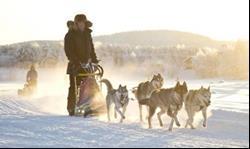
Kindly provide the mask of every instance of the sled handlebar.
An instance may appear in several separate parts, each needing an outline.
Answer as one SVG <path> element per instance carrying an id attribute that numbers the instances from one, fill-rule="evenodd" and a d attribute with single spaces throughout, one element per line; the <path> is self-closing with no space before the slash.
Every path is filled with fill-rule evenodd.
<path id="1" fill-rule="evenodd" d="M 86 64 L 81 64 L 82 69 L 83 69 L 88 73 L 80 73 L 76 76 L 83 76 L 81 77 L 86 76 L 99 76 L 101 79 L 104 73 L 104 72 L 103 68 L 98 64 L 92 63 L 88 63 Z"/>

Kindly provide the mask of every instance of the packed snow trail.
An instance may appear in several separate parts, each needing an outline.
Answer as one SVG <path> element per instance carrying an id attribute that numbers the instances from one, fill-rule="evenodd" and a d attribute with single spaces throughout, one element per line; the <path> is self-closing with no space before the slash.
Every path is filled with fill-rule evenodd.
<path id="1" fill-rule="evenodd" d="M 169 118 L 164 117 L 164 127 L 160 129 L 156 116 L 154 116 L 153 123 L 153 129 L 147 129 L 147 123 L 141 124 L 139 121 L 138 109 L 136 101 L 129 104 L 127 115 L 123 125 L 115 121 L 108 123 L 106 120 L 106 116 L 95 118 L 70 117 L 65 114 L 53 113 L 50 108 L 59 110 L 62 105 L 63 109 L 66 101 L 60 105 L 52 105 L 55 99 L 65 101 L 62 96 L 57 94 L 31 99 L 21 98 L 16 95 L 15 85 L 2 83 L 0 87 L 0 147 L 249 147 L 249 92 L 248 94 L 249 87 L 248 82 L 241 81 L 239 82 L 210 82 L 212 87 L 212 105 L 210 109 L 210 115 L 208 119 L 208 127 L 204 128 L 200 125 L 201 121 L 199 114 L 196 118 L 197 128 L 194 130 L 183 128 L 186 118 L 185 111 L 181 110 L 179 117 L 182 126 L 178 129 L 176 125 L 172 133 L 168 131 Z M 189 86 L 196 87 L 203 81 L 188 81 Z"/>

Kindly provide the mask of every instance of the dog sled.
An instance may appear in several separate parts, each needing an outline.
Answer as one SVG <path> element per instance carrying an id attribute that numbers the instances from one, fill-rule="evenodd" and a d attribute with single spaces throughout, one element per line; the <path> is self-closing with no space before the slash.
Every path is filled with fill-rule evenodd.
<path id="1" fill-rule="evenodd" d="M 21 89 L 18 89 L 18 95 L 21 96 L 30 96 L 34 94 L 36 90 L 36 85 L 35 84 L 30 82 L 27 82 L 23 85 L 25 86 Z"/>
<path id="2" fill-rule="evenodd" d="M 79 69 L 76 74 L 74 78 L 75 86 L 76 90 L 75 91 L 75 97 L 76 99 L 74 113 L 75 116 L 85 116 L 83 117 L 97 115 L 102 112 L 103 108 L 104 110 L 103 97 L 101 91 L 97 82 L 99 80 L 102 78 L 104 72 L 102 67 L 100 65 L 92 63 L 88 63 L 86 64 L 81 64 Z M 80 79 L 80 84 L 76 82 L 79 82 Z"/>

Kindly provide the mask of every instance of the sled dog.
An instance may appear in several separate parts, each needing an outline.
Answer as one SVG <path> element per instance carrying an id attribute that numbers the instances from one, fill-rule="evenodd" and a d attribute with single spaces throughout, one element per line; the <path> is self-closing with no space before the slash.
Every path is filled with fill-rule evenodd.
<path id="1" fill-rule="evenodd" d="M 163 125 L 161 118 L 161 115 L 165 113 L 172 118 L 169 128 L 169 131 L 172 131 L 174 121 L 176 122 L 177 126 L 180 126 L 180 124 L 177 118 L 178 111 L 181 109 L 185 98 L 188 92 L 188 90 L 186 82 L 185 82 L 181 85 L 179 81 L 178 81 L 174 88 L 165 89 L 155 90 L 151 95 L 149 98 L 140 100 L 140 104 L 149 106 L 149 113 L 148 122 L 149 128 L 152 128 L 151 121 L 152 117 L 154 114 L 157 107 L 158 107 L 162 110 L 158 113 L 157 114 L 160 125 L 160 126 L 164 126 Z"/>
<path id="2" fill-rule="evenodd" d="M 119 113 L 121 117 L 120 122 L 122 123 L 125 118 L 125 114 L 127 106 L 129 102 L 128 91 L 126 86 L 123 86 L 119 85 L 118 89 L 114 89 L 110 81 L 106 79 L 103 79 L 99 82 L 106 84 L 107 88 L 106 104 L 107 108 L 107 113 L 108 121 L 110 121 L 110 107 L 113 103 L 115 106 L 115 119 L 116 117 L 116 112 L 118 112 Z M 122 108 L 122 112 L 121 113 L 120 108 Z"/>
<path id="3" fill-rule="evenodd" d="M 143 121 L 142 110 L 142 106 L 139 101 L 146 98 L 149 98 L 153 91 L 154 91 L 161 88 L 163 86 L 164 80 L 162 76 L 158 73 L 157 75 L 154 75 L 151 81 L 144 82 L 140 83 L 137 87 L 132 90 L 132 92 L 133 92 L 135 96 L 138 101 L 139 105 L 140 119 L 140 121 Z"/>
<path id="4" fill-rule="evenodd" d="M 188 125 L 193 129 L 194 129 L 193 122 L 194 117 L 196 112 L 202 111 L 203 119 L 204 117 L 203 126 L 206 127 L 207 123 L 207 109 L 210 104 L 211 104 L 211 99 L 210 101 L 211 96 L 210 87 L 206 88 L 201 87 L 200 89 L 196 90 L 190 90 L 187 96 L 187 97 L 184 102 L 185 106 L 185 109 L 187 113 L 188 117 L 185 127 L 189 126 Z"/>

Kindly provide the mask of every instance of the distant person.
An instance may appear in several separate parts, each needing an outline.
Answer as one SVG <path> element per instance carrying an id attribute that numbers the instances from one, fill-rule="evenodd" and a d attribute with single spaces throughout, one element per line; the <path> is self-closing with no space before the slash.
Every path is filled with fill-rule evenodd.
<path id="1" fill-rule="evenodd" d="M 38 75 L 36 69 L 35 71 L 35 66 L 33 65 L 31 65 L 30 69 L 27 74 L 26 79 L 27 84 L 28 82 L 28 86 L 35 89 L 37 85 L 37 81 Z"/>
<path id="2" fill-rule="evenodd" d="M 87 20 L 86 16 L 84 14 L 80 14 L 75 16 L 74 21 L 74 26 L 72 22 L 73 21 L 68 21 L 67 24 L 69 30 L 65 36 L 64 41 L 64 47 L 65 53 L 69 61 L 67 69 L 67 74 L 69 74 L 70 85 L 68 94 L 68 98 L 67 109 L 69 113 L 70 116 L 74 115 L 75 105 L 76 101 L 75 92 L 75 82 L 74 77 L 77 73 L 77 71 L 81 63 L 86 63 L 90 61 L 94 63 L 98 63 L 98 62 L 93 44 L 93 43 L 91 34 L 92 30 L 88 28 L 91 27 L 92 23 L 91 22 Z M 77 79 L 77 84 L 80 85 L 80 80 Z"/>

